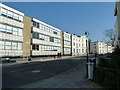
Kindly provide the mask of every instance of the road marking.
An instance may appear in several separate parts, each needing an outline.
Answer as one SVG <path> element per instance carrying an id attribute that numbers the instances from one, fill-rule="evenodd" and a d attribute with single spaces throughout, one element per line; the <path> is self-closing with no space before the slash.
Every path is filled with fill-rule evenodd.
<path id="1" fill-rule="evenodd" d="M 34 70 L 31 72 L 35 73 L 39 73 L 41 71 L 39 70 Z"/>
<path id="2" fill-rule="evenodd" d="M 9 72 L 14 72 L 18 71 L 27 70 L 32 68 L 34 67 L 29 67 L 31 68 L 21 69 L 11 71 Z"/>

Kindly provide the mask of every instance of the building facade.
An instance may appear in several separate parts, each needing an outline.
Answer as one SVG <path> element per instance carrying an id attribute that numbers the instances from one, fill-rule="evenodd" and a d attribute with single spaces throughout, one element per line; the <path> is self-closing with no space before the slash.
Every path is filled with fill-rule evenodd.
<path id="1" fill-rule="evenodd" d="M 90 45 L 90 52 L 94 54 L 97 53 L 97 54 L 101 54 L 112 53 L 114 50 L 114 48 L 111 43 L 109 43 L 97 41 L 98 42 L 91 42 Z"/>
<path id="2" fill-rule="evenodd" d="M 120 1 L 118 2 L 116 2 L 114 14 L 115 17 L 116 15 L 116 20 L 114 28 L 115 32 L 115 40 L 114 44 L 116 48 L 117 46 L 120 47 Z"/>
<path id="3" fill-rule="evenodd" d="M 71 34 L 70 34 L 67 32 L 63 32 L 63 37 L 62 35 L 63 39 L 63 46 L 62 44 L 63 48 L 63 55 L 71 55 Z"/>
<path id="4" fill-rule="evenodd" d="M 52 26 L 41 21 L 37 19 L 28 17 L 27 16 L 25 17 L 28 22 L 24 23 L 25 27 L 24 33 L 26 36 L 26 32 L 28 35 L 27 39 L 28 38 L 27 40 L 25 36 L 24 39 L 25 43 L 22 44 L 24 44 L 23 51 L 23 53 L 24 51 L 23 56 L 49 56 L 56 55 L 61 52 L 62 48 L 61 50 L 61 30 L 58 29 Z M 29 47 L 25 50 L 26 46 L 28 46 L 27 44 L 29 44 Z M 27 23 L 30 22 L 29 24 Z M 27 29 L 28 28 L 30 29 Z M 26 43 L 27 42 L 29 43 Z"/>
<path id="5" fill-rule="evenodd" d="M 86 55 L 88 50 L 89 45 L 88 42 L 88 38 L 85 36 L 78 36 L 74 34 L 72 34 L 72 54 L 73 56 Z"/>
<path id="6" fill-rule="evenodd" d="M 22 56 L 22 52 L 23 38 L 23 31 L 24 25 L 23 23 L 24 13 L 23 13 L 12 8 L 0 3 L 0 57 L 4 57 L 2 56 L 7 57 Z"/>
<path id="7" fill-rule="evenodd" d="M 39 20 L 35 18 L 32 18 L 27 16 L 23 13 L 10 7 L 0 3 L 0 57 L 24 57 L 49 56 L 55 56 L 59 54 L 57 53 L 61 53 L 61 55 L 82 55 L 86 55 L 88 51 L 88 45 L 89 47 L 88 41 L 89 41 L 87 37 L 86 36 L 82 36 L 72 35 L 67 32 L 64 32 L 59 29 L 52 26 Z"/>

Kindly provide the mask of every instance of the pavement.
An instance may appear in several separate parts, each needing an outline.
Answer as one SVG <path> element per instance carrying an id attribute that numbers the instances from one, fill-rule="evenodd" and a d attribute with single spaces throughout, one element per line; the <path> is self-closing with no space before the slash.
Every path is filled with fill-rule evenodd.
<path id="1" fill-rule="evenodd" d="M 12 62 L 8 63 L 7 62 L 3 63 L 1 61 L 0 66 L 8 66 L 20 64 L 29 63 L 40 61 L 43 62 L 47 61 L 60 60 L 58 59 L 63 60 L 66 58 L 69 59 L 67 58 L 79 57 L 77 56 L 64 56 L 60 58 L 56 57 L 57 58 L 52 57 L 42 58 L 32 58 L 31 61 L 29 61 L 26 59 L 24 59 L 16 60 L 16 62 Z"/>
<path id="2" fill-rule="evenodd" d="M 73 57 L 71 58 L 65 58 L 59 59 L 61 58 L 54 60 L 56 59 L 50 60 L 42 61 L 36 61 L 27 63 L 15 64 L 7 64 L 9 65 L 4 64 L 2 68 L 3 82 L 3 88 L 94 88 L 94 86 L 88 82 L 88 80 L 86 78 L 86 57 Z"/>

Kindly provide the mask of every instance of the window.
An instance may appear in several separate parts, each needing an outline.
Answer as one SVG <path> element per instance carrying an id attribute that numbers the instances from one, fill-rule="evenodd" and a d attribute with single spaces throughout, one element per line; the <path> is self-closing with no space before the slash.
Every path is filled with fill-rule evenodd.
<path id="1" fill-rule="evenodd" d="M 0 41 L 0 50 L 4 50 L 5 42 L 4 41 Z"/>
<path id="2" fill-rule="evenodd" d="M 33 43 L 32 48 L 34 50 L 39 50 L 39 45 L 34 45 Z"/>
<path id="3" fill-rule="evenodd" d="M 50 42 L 54 42 L 54 38 L 52 37 L 50 37 Z"/>
<path id="4" fill-rule="evenodd" d="M 17 14 L 11 11 L 7 10 L 3 8 L 1 8 L 1 15 L 2 15 L 11 19 L 13 19 L 19 21 L 23 21 L 23 16 Z"/>
<path id="5" fill-rule="evenodd" d="M 52 33 L 57 34 L 57 32 L 55 31 Z"/>
<path id="6" fill-rule="evenodd" d="M 39 46 L 39 50 L 41 51 L 42 50 L 42 46 L 40 44 Z"/>
<path id="7" fill-rule="evenodd" d="M 74 52 L 75 54 L 75 50 L 74 48 Z"/>
<path id="8" fill-rule="evenodd" d="M 17 50 L 17 42 L 12 42 L 12 51 L 13 49 Z"/>
<path id="9" fill-rule="evenodd" d="M 1 11 L 2 15 L 6 15 L 7 17 L 7 10 L 3 8 L 1 8 Z"/>
<path id="10" fill-rule="evenodd" d="M 18 29 L 18 35 L 21 36 L 22 36 L 22 29 Z"/>
<path id="11" fill-rule="evenodd" d="M 18 35 L 18 29 L 14 27 L 13 28 L 13 33 L 14 35 Z"/>
<path id="12" fill-rule="evenodd" d="M 11 42 L 7 41 L 6 40 L 5 49 L 10 50 L 11 48 Z"/>
<path id="13" fill-rule="evenodd" d="M 9 18 L 13 18 L 13 12 L 9 11 L 8 12 L 8 16 Z"/>
<path id="14" fill-rule="evenodd" d="M 35 21 L 31 21 L 33 22 L 33 26 L 36 26 L 36 22 Z"/>
<path id="15" fill-rule="evenodd" d="M 18 43 L 18 50 L 22 50 L 22 43 Z"/>
<path id="16" fill-rule="evenodd" d="M 39 23 L 37 23 L 37 28 L 39 28 Z"/>
<path id="17" fill-rule="evenodd" d="M 6 32 L 10 34 L 12 34 L 12 27 L 11 26 L 7 26 L 7 31 Z"/>
<path id="18" fill-rule="evenodd" d="M 19 15 L 15 13 L 14 12 L 14 16 L 13 16 L 15 20 L 18 20 L 19 19 Z"/>
<path id="19" fill-rule="evenodd" d="M 2 24 L 0 24 L 0 31 L 5 32 L 7 31 L 5 30 L 6 26 Z"/>
<path id="20" fill-rule="evenodd" d="M 74 41 L 73 46 L 75 46 L 75 42 Z"/>
<path id="21" fill-rule="evenodd" d="M 39 45 L 36 45 L 36 50 L 39 50 Z"/>
<path id="22" fill-rule="evenodd" d="M 23 21 L 23 16 L 19 15 L 19 20 L 22 21 Z"/>
<path id="23" fill-rule="evenodd" d="M 35 50 L 35 45 L 33 43 L 32 48 L 32 50 Z"/>

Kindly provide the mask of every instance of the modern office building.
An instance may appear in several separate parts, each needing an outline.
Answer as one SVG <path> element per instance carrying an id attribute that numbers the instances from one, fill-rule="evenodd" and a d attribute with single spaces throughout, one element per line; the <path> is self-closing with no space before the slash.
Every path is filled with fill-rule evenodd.
<path id="1" fill-rule="evenodd" d="M 9 57 L 22 56 L 22 52 L 23 36 L 23 30 L 24 26 L 23 21 L 24 13 L 21 12 L 5 5 L 0 3 L 0 57 Z"/>
<path id="2" fill-rule="evenodd" d="M 70 34 L 67 32 L 62 32 L 63 34 L 62 38 L 63 36 L 63 46 L 62 44 L 63 48 L 63 55 L 71 55 L 71 34 Z"/>
<path id="3" fill-rule="evenodd" d="M 97 53 L 97 54 L 101 54 L 112 53 L 114 50 L 114 48 L 111 43 L 109 43 L 97 41 L 98 42 L 91 42 L 90 45 L 90 52 L 94 54 Z"/>
<path id="4" fill-rule="evenodd" d="M 120 49 L 120 1 L 118 2 L 116 2 L 114 14 L 115 17 L 116 15 L 116 20 L 114 30 L 115 28 L 115 42 L 114 43 L 115 47 L 119 46 Z"/>
<path id="5" fill-rule="evenodd" d="M 88 47 L 89 44 L 88 43 L 88 38 L 85 36 L 78 36 L 74 34 L 72 34 L 72 54 L 73 56 L 86 55 L 88 50 L 89 45 Z"/>
<path id="6" fill-rule="evenodd" d="M 61 52 L 62 48 L 61 50 L 62 47 L 61 46 L 62 41 L 61 43 L 61 30 L 58 29 L 41 21 L 37 19 L 33 18 L 32 18 L 25 16 L 24 29 L 23 49 L 23 56 L 47 56 L 56 55 Z M 28 35 L 27 36 L 27 37 L 24 36 Z"/>

